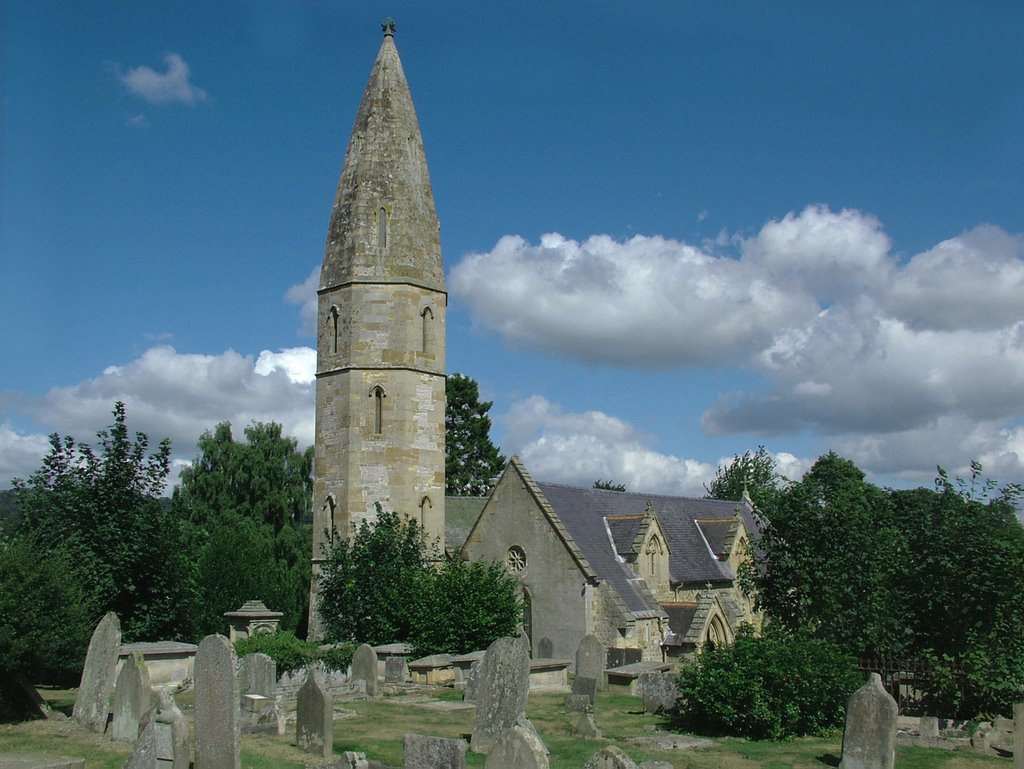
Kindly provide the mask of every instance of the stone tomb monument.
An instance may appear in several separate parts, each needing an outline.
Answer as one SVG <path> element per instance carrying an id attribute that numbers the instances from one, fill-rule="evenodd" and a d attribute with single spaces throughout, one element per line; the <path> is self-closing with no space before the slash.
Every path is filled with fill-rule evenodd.
<path id="1" fill-rule="evenodd" d="M 115 673 L 121 641 L 121 631 L 119 619 L 115 613 L 109 611 L 98 624 L 93 633 L 89 644 L 80 684 L 73 709 L 73 717 L 77 722 L 90 731 L 102 733 L 106 726 L 111 696 L 115 685 Z"/>
<path id="2" fill-rule="evenodd" d="M 473 752 L 487 754 L 502 732 L 513 727 L 525 714 L 529 691 L 529 660 L 525 646 L 519 638 L 503 637 L 494 641 L 487 650 L 481 665 L 471 744 Z"/>
<path id="3" fill-rule="evenodd" d="M 893 769 L 895 760 L 896 723 L 898 712 L 897 703 L 885 689 L 878 673 L 872 673 L 868 682 L 850 696 L 847 707 L 840 769 Z"/>
<path id="4" fill-rule="evenodd" d="M 134 746 L 133 752 L 124 769 L 189 769 L 190 763 L 191 742 L 188 723 L 181 711 L 176 705 L 170 692 L 160 688 L 157 692 L 157 705 L 144 716 L 141 733 Z"/>
<path id="5" fill-rule="evenodd" d="M 377 697 L 379 692 L 378 683 L 378 661 L 377 654 L 369 644 L 363 644 L 354 651 L 351 666 L 352 673 L 350 678 L 354 681 L 363 680 L 366 684 L 366 693 L 368 697 Z"/>
<path id="6" fill-rule="evenodd" d="M 239 687 L 236 672 L 236 655 L 231 641 L 219 634 L 206 636 L 198 646 L 194 666 L 194 708 L 195 756 L 194 769 L 240 769 L 240 752 Z"/>
<path id="7" fill-rule="evenodd" d="M 111 730 L 111 739 L 115 741 L 135 742 L 139 736 L 141 719 L 150 710 L 151 692 L 150 680 L 147 666 L 141 653 L 132 653 L 123 666 L 117 678 L 114 695 L 113 718 Z"/>
<path id="8" fill-rule="evenodd" d="M 296 743 L 300 750 L 329 758 L 333 755 L 333 706 L 331 700 L 320 684 L 314 670 L 309 668 L 305 682 L 300 689 L 297 696 Z"/>
<path id="9" fill-rule="evenodd" d="M 581 639 L 575 655 L 575 676 L 594 679 L 597 683 L 597 690 L 604 691 L 606 687 L 604 672 L 606 665 L 606 650 L 603 643 L 594 635 L 588 634 Z"/>
<path id="10" fill-rule="evenodd" d="M 637 765 L 626 753 L 616 746 L 612 745 L 603 748 L 595 753 L 588 761 L 585 765 L 584 769 L 638 769 Z"/>

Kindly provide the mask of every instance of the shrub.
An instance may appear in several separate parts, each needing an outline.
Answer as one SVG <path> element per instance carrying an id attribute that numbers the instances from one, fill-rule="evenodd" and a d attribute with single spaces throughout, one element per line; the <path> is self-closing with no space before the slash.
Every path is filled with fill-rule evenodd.
<path id="1" fill-rule="evenodd" d="M 681 672 L 679 710 L 686 728 L 705 733 L 778 740 L 797 736 L 818 735 L 843 725 L 846 703 L 850 694 L 862 684 L 854 661 L 829 642 L 778 634 L 755 638 L 749 628 L 743 628 L 732 646 L 720 646 L 703 652 Z"/>
<path id="2" fill-rule="evenodd" d="M 327 648 L 322 648 L 315 642 L 301 640 L 288 630 L 270 634 L 260 634 L 236 641 L 235 646 L 236 654 L 240 657 L 255 653 L 263 653 L 274 659 L 279 675 L 319 662 L 330 670 L 346 670 L 350 662 L 354 651 L 354 646 L 350 644 L 340 644 Z"/>

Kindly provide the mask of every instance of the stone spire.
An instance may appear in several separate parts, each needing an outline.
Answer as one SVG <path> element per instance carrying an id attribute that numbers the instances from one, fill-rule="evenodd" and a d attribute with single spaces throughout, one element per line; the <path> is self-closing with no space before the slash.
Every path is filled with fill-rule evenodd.
<path id="1" fill-rule="evenodd" d="M 349 281 L 408 282 L 443 291 L 444 282 L 438 224 L 422 139 L 408 84 L 393 39 L 394 22 L 384 22 L 385 34 L 358 110 L 330 218 L 321 277 L 321 290 Z"/>

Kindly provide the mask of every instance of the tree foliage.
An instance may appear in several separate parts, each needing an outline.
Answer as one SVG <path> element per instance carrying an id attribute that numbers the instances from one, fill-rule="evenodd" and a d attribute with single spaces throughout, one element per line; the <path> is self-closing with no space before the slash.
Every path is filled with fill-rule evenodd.
<path id="1" fill-rule="evenodd" d="M 197 444 L 201 454 L 182 473 L 180 486 L 175 489 L 171 502 L 175 513 L 190 524 L 198 590 L 202 607 L 198 614 L 198 635 L 222 631 L 224 623 L 223 613 L 234 610 L 247 600 L 260 599 L 271 609 L 283 612 L 281 628 L 303 632 L 308 603 L 311 545 L 311 526 L 302 523 L 309 516 L 312 492 L 312 447 L 300 453 L 295 439 L 284 436 L 278 423 L 254 423 L 245 429 L 245 442 L 234 441 L 230 423 L 224 421 L 202 435 Z"/>
<path id="2" fill-rule="evenodd" d="M 717 468 L 715 477 L 710 483 L 705 485 L 707 498 L 732 501 L 741 500 L 746 492 L 757 509 L 766 510 L 771 508 L 778 495 L 788 482 L 786 478 L 779 473 L 775 459 L 762 444 L 755 452 L 746 451 L 743 455 L 736 454 L 728 466 L 721 466 Z"/>
<path id="3" fill-rule="evenodd" d="M 934 676 L 928 691 L 932 711 L 948 716 L 1006 712 L 1024 681 L 1024 530 L 1016 517 L 1014 503 L 1020 490 L 1012 486 L 999 491 L 980 479 L 981 467 L 974 463 L 970 480 L 950 479 L 941 470 L 936 489 L 888 490 L 869 484 L 854 463 L 830 453 L 820 458 L 802 481 L 783 489 L 766 512 L 767 522 L 752 563 L 741 576 L 774 627 L 832 641 L 847 653 L 862 657 L 889 656 L 930 661 Z M 956 684 L 957 674 L 966 682 L 966 696 Z"/>
<path id="4" fill-rule="evenodd" d="M 98 450 L 71 437 L 54 434 L 42 466 L 28 480 L 14 479 L 14 487 L 22 519 L 19 530 L 40 548 L 40 557 L 52 558 L 62 554 L 75 564 L 75 574 L 98 617 L 108 610 L 118 613 L 126 640 L 150 640 L 183 637 L 194 600 L 180 522 L 158 501 L 170 469 L 170 443 L 165 439 L 152 454 L 145 433 L 129 437 L 125 405 L 118 401 L 113 409 L 114 424 L 98 433 Z"/>
<path id="5" fill-rule="evenodd" d="M 679 679 L 679 711 L 686 727 L 701 733 L 776 740 L 799 736 L 819 735 L 843 725 L 847 699 L 862 683 L 854 660 L 828 641 L 774 633 L 758 637 L 742 627 L 734 644 L 709 648 L 699 653 L 695 661 L 684 668 Z"/>
<path id="6" fill-rule="evenodd" d="M 617 483 L 610 480 L 597 479 L 593 484 L 593 488 L 599 490 L 605 490 L 617 492 L 626 492 L 626 485 L 621 483 Z"/>
<path id="7" fill-rule="evenodd" d="M 497 638 L 514 633 L 521 615 L 517 585 L 500 566 L 447 557 L 440 561 L 436 546 L 426 542 L 417 521 L 378 509 L 377 523 L 363 521 L 352 540 L 337 538 L 323 565 L 319 586 L 319 604 L 327 640 L 375 644 L 410 642 L 422 654 L 445 652 L 462 653 L 484 648 Z"/>
<path id="8" fill-rule="evenodd" d="M 446 383 L 445 443 L 446 461 L 446 494 L 453 496 L 482 496 L 488 493 L 490 480 L 500 473 L 506 460 L 490 440 L 491 421 L 488 414 L 493 402 L 480 402 L 478 383 L 470 377 L 457 373 L 448 376 Z"/>

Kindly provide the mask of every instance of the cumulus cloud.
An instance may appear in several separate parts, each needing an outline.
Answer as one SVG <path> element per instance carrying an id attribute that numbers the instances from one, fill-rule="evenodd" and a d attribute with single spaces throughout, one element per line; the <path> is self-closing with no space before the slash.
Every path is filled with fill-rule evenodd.
<path id="1" fill-rule="evenodd" d="M 735 366 L 760 375 L 761 390 L 723 393 L 705 412 L 702 425 L 712 433 L 754 433 L 765 437 L 806 430 L 822 436 L 827 445 L 846 447 L 857 461 L 871 462 L 873 445 L 893 440 L 888 460 L 896 461 L 901 440 L 922 442 L 919 457 L 933 455 L 939 433 L 959 452 L 956 463 L 984 455 L 1019 476 L 1024 470 L 1024 457 L 1014 449 L 1024 408 L 1024 237 L 984 224 L 908 259 L 892 252 L 892 244 L 878 219 L 858 211 L 814 206 L 769 222 L 748 239 L 727 236 L 697 246 L 656 237 L 637 237 L 621 242 L 599 235 L 580 243 L 550 233 L 536 246 L 514 236 L 503 237 L 489 253 L 470 254 L 450 271 L 452 293 L 471 307 L 475 323 L 502 333 L 510 342 L 589 362 L 635 367 Z M 918 460 L 911 462 L 909 447 L 900 463 L 887 466 L 914 473 L 935 472 Z M 721 255 L 721 247 L 735 246 L 737 254 Z"/>
<path id="2" fill-rule="evenodd" d="M 507 413 L 498 418 L 506 428 L 502 448 L 506 453 L 519 455 L 533 476 L 539 480 L 585 487 L 600 479 L 624 483 L 630 491 L 698 496 L 705 494 L 705 483 L 714 477 L 715 467 L 707 463 L 660 453 L 650 447 L 652 439 L 622 419 L 597 411 L 570 412 L 540 396 L 533 396 L 512 404 Z"/>
<path id="3" fill-rule="evenodd" d="M 193 106 L 206 100 L 208 96 L 206 91 L 189 82 L 190 70 L 188 63 L 178 54 L 171 52 L 162 57 L 167 69 L 163 72 L 158 72 L 144 65 L 130 69 L 118 77 L 129 93 L 150 103 L 159 105 L 163 104 L 178 103 Z"/>
<path id="4" fill-rule="evenodd" d="M 183 354 L 168 346 L 156 346 L 127 364 L 107 367 L 100 376 L 72 386 L 56 388 L 37 398 L 0 396 L 0 411 L 12 410 L 40 424 L 59 425 L 59 431 L 86 443 L 93 439 L 97 430 L 111 423 L 111 409 L 117 399 L 126 402 L 130 430 L 146 432 L 154 446 L 166 436 L 171 439 L 177 471 L 194 459 L 198 437 L 221 421 L 230 421 L 238 437 L 249 423 L 276 421 L 303 446 L 311 445 L 314 433 L 314 398 L 315 350 L 304 348 L 262 352 L 256 360 L 230 350 L 218 355 Z M 26 476 L 35 470 L 47 449 L 46 436 L 14 432 L 7 424 L 0 431 L 0 481 L 7 482 L 13 476 Z"/>
<path id="5" fill-rule="evenodd" d="M 300 317 L 302 321 L 300 333 L 307 335 L 315 335 L 316 331 L 318 307 L 318 298 L 317 294 L 321 269 L 320 265 L 316 265 L 303 282 L 292 286 L 286 291 L 284 298 L 288 302 L 299 306 Z"/>

